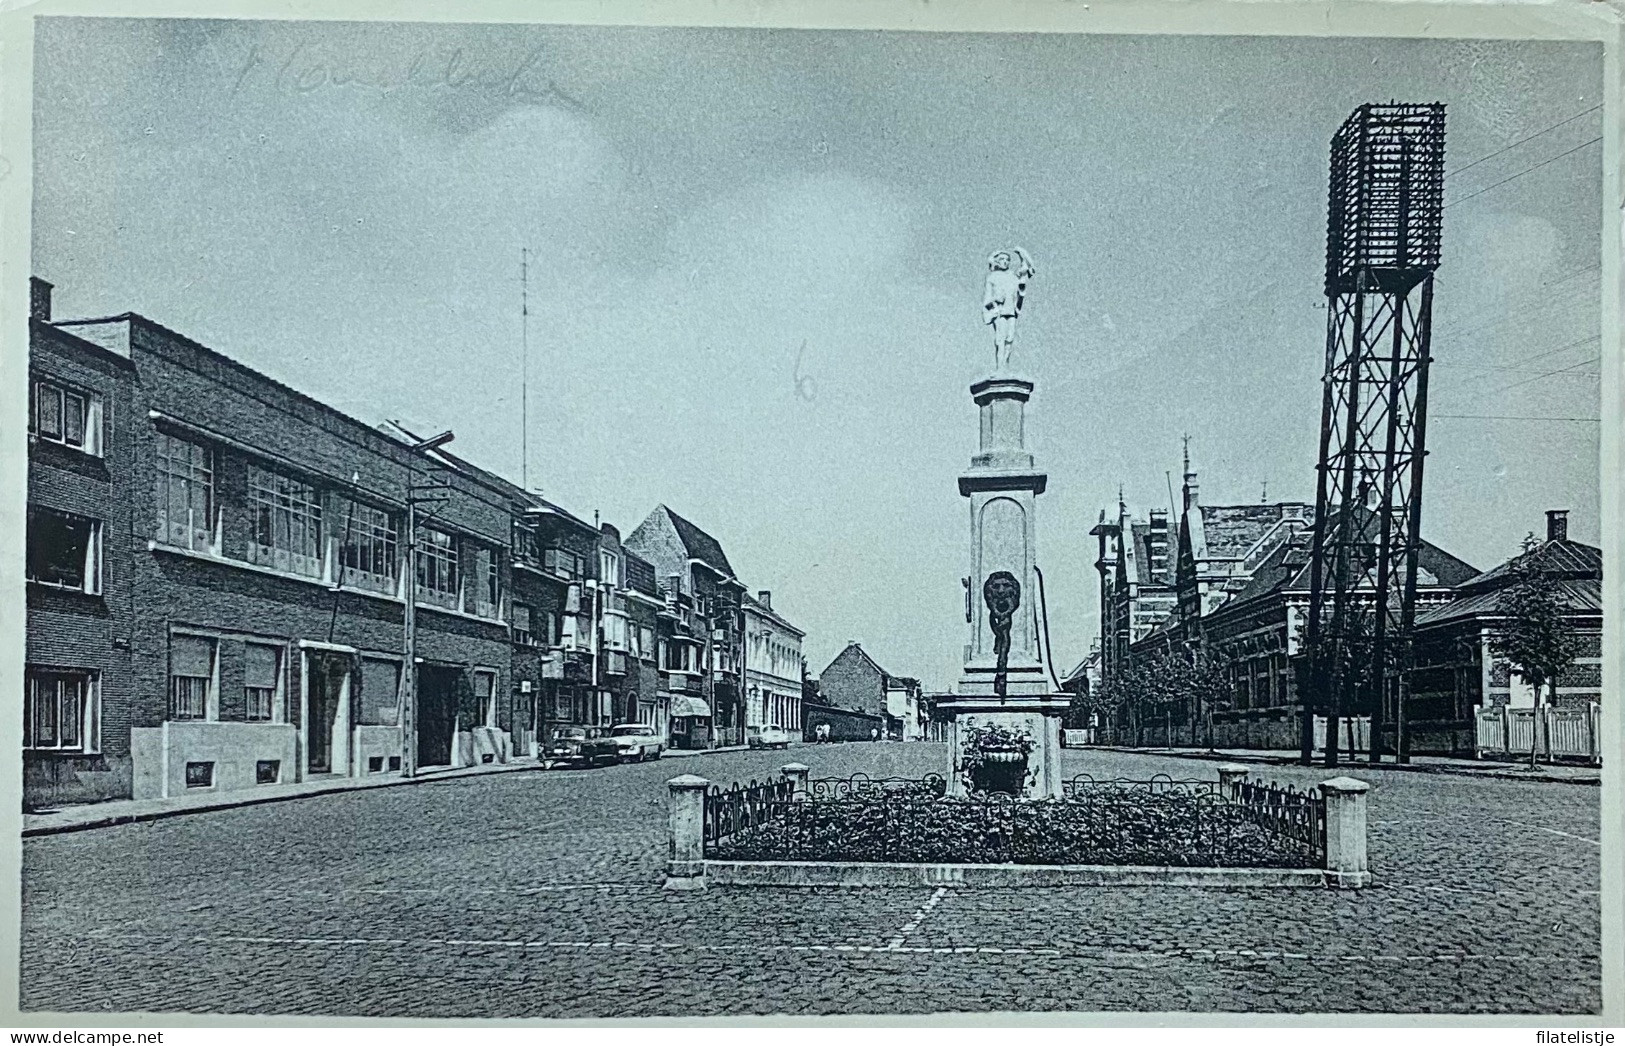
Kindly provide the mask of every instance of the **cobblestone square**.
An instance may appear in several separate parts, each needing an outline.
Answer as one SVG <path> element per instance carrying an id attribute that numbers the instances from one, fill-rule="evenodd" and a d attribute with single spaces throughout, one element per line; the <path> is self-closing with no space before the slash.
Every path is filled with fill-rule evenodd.
<path id="1" fill-rule="evenodd" d="M 1600 1009 L 1598 788 L 1346 767 L 1370 782 L 1371 852 L 1376 885 L 1362 892 L 1264 889 L 717 889 L 674 895 L 659 888 L 666 851 L 666 778 L 692 772 L 722 783 L 769 776 L 791 759 L 809 763 L 815 776 L 920 776 L 947 761 L 941 745 L 853 744 L 796 748 L 786 753 L 724 753 L 598 770 L 515 773 L 308 799 L 26 840 L 20 1005 L 26 1010 L 296 1014 L 433 1017 L 572 1017 L 925 1013 L 985 1010 L 1588 1013 Z M 1151 755 L 1068 751 L 1068 772 L 1101 776 L 1210 778 L 1213 764 Z M 1328 775 L 1296 767 L 1261 773 L 1303 786 Z"/>

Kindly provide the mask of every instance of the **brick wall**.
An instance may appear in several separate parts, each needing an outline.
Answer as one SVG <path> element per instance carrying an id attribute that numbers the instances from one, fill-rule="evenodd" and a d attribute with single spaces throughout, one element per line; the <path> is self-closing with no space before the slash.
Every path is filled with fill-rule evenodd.
<path id="1" fill-rule="evenodd" d="M 819 693 L 822 702 L 831 706 L 881 717 L 886 714 L 883 674 L 856 646 L 849 646 L 825 668 L 819 676 Z"/>
<path id="2" fill-rule="evenodd" d="M 24 751 L 25 803 L 31 806 L 109 798 L 129 792 L 129 712 L 132 683 L 130 656 L 132 607 L 129 539 L 132 525 L 129 487 L 132 368 L 121 357 L 36 321 L 30 324 L 30 380 L 44 379 L 71 390 L 100 396 L 102 407 L 101 457 L 43 439 L 29 440 L 28 502 L 31 509 L 51 509 L 101 521 L 100 593 L 95 595 L 30 584 L 26 594 L 25 661 L 32 667 L 78 669 L 95 673 L 99 681 L 99 752 Z M 23 716 L 21 694 L 13 714 Z"/>

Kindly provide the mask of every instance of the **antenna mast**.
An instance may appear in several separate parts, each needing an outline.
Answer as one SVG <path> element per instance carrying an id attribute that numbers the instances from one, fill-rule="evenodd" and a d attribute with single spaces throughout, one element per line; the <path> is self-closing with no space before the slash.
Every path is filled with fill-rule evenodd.
<path id="1" fill-rule="evenodd" d="M 528 358 L 528 248 L 521 247 L 521 291 L 522 311 L 521 328 L 522 340 L 521 413 L 522 438 L 521 488 L 529 492 L 528 479 Z"/>

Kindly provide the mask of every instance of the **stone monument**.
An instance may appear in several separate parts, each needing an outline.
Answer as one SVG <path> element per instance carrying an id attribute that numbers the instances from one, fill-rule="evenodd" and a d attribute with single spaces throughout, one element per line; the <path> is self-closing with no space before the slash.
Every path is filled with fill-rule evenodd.
<path id="1" fill-rule="evenodd" d="M 1015 328 L 1034 269 L 1026 252 L 1014 248 L 991 256 L 984 300 L 984 322 L 994 329 L 995 373 L 970 387 L 980 420 L 980 448 L 958 480 L 959 492 L 970 501 L 971 575 L 964 580 L 970 640 L 955 695 L 941 703 L 950 718 L 953 767 L 949 788 L 955 795 L 978 789 L 1007 791 L 1022 798 L 1058 797 L 1061 793 L 1060 724 L 1069 699 L 1054 688 L 1041 634 L 1040 599 L 1036 573 L 1034 514 L 1036 496 L 1045 490 L 1047 479 L 1025 447 L 1025 408 L 1035 384 L 1010 372 Z"/>

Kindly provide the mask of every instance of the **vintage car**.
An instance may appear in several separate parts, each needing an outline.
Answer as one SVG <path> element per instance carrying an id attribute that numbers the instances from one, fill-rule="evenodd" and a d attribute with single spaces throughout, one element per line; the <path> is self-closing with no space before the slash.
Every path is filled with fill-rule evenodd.
<path id="1" fill-rule="evenodd" d="M 590 727 L 562 727 L 555 730 L 543 750 L 541 760 L 545 768 L 560 766 L 589 767 L 619 762 L 619 748 L 603 729 Z"/>
<path id="2" fill-rule="evenodd" d="M 747 736 L 747 740 L 749 748 L 772 749 L 788 749 L 790 741 L 789 735 L 778 725 L 750 727 Z"/>
<path id="3" fill-rule="evenodd" d="M 656 734 L 652 726 L 628 723 L 615 726 L 610 729 L 610 739 L 616 745 L 619 759 L 623 762 L 642 761 L 661 758 L 664 747 L 663 739 Z"/>

